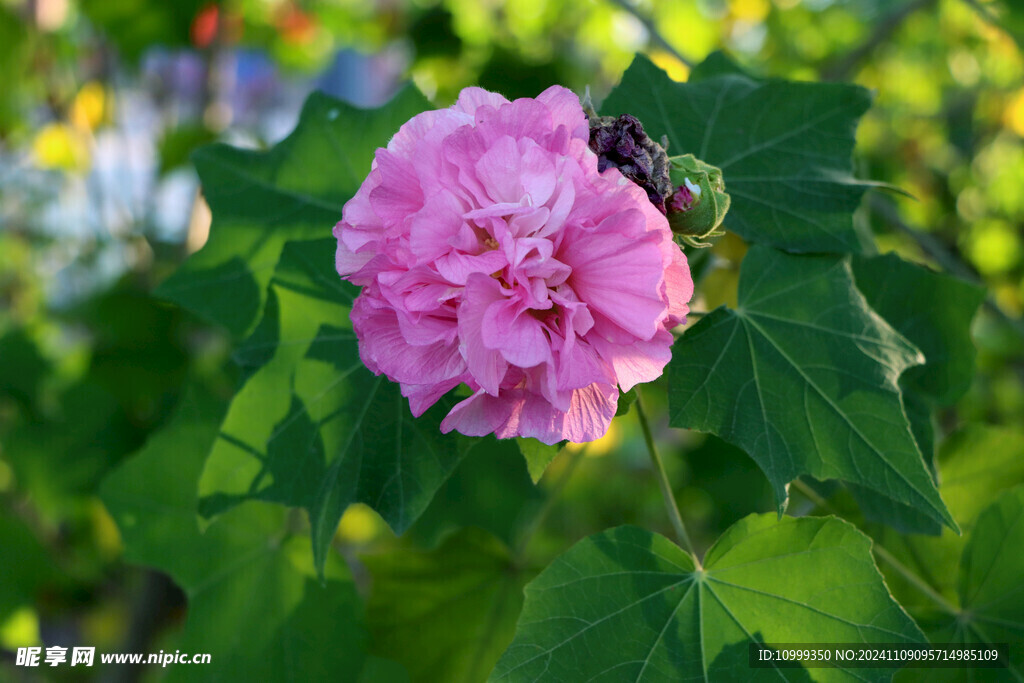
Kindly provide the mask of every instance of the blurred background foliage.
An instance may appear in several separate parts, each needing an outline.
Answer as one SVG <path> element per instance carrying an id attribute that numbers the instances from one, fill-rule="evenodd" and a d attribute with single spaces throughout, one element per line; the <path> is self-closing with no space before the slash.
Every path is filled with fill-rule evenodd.
<path id="1" fill-rule="evenodd" d="M 164 575 L 126 564 L 118 530 L 98 496 L 100 480 L 167 421 L 188 382 L 227 398 L 237 382 L 228 335 L 148 295 L 152 288 L 206 241 L 210 220 L 188 154 L 213 139 L 258 149 L 275 143 L 293 126 L 305 95 L 316 88 L 363 106 L 379 105 L 408 78 L 439 105 L 449 104 L 463 86 L 477 84 L 514 96 L 533 96 L 554 82 L 602 99 L 639 50 L 679 81 L 712 50 L 724 49 L 753 73 L 794 79 L 852 80 L 877 92 L 875 104 L 859 126 L 856 160 L 859 176 L 891 184 L 913 197 L 877 192 L 866 199 L 858 220 L 882 248 L 984 284 L 990 294 L 973 327 L 979 371 L 968 395 L 941 415 L 940 436 L 973 422 L 1007 426 L 1006 439 L 1019 438 L 1024 404 L 1024 16 L 1020 3 L 976 0 L 418 0 L 117 0 L 0 0 L 0 529 L 0 678 L 16 677 L 12 652 L 15 647 L 59 641 L 94 644 L 101 651 L 154 651 L 173 642 L 185 619 L 185 598 Z M 470 457 L 439 492 L 437 502 L 404 539 L 395 539 L 369 507 L 353 506 L 342 520 L 335 545 L 359 568 L 359 553 L 400 546 L 410 552 L 435 548 L 453 528 L 477 524 L 515 547 L 525 520 L 547 501 L 554 507 L 529 546 L 528 561 L 537 568 L 582 535 L 627 522 L 663 530 L 663 507 L 633 418 L 621 417 L 602 441 L 563 452 L 534 489 L 519 456 Z M 711 436 L 670 431 L 662 424 L 661 437 L 682 509 L 701 548 L 747 513 L 773 509 L 769 483 L 745 453 Z M 743 242 L 731 235 L 715 246 L 695 310 L 705 311 L 733 297 Z M 648 391 L 651 414 L 664 415 L 663 392 Z M 135 670 L 112 674 L 128 680 L 144 672 Z M 797 494 L 794 509 L 814 508 Z"/>

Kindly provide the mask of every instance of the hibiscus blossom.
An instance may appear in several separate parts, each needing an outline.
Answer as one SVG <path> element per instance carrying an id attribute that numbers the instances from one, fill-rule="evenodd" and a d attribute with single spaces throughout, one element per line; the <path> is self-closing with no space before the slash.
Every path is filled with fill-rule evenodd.
<path id="1" fill-rule="evenodd" d="M 646 192 L 613 168 L 598 172 L 598 158 L 589 147 L 589 122 L 576 96 L 563 87 L 551 87 L 538 97 L 512 101 L 478 88 L 466 88 L 452 108 L 423 112 L 404 124 L 385 149 L 377 149 L 371 171 L 334 229 L 338 274 L 363 288 L 350 313 L 362 360 L 370 370 L 399 383 L 417 417 L 452 388 L 465 383 L 472 393 L 449 412 L 441 427 L 470 435 L 529 436 L 547 443 L 591 441 L 604 435 L 616 410 L 619 392 L 659 377 L 670 357 L 671 328 L 684 321 L 693 287 L 685 257 L 672 238 L 667 219 L 649 200 Z"/>

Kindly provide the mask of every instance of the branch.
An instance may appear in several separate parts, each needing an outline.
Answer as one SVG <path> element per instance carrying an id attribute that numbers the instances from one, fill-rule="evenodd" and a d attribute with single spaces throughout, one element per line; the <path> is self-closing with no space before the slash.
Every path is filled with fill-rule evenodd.
<path id="1" fill-rule="evenodd" d="M 865 41 L 844 56 L 832 60 L 820 70 L 822 80 L 831 81 L 846 80 L 858 64 L 871 54 L 876 48 L 890 38 L 907 18 L 916 11 L 935 5 L 937 0 L 911 0 L 888 14 L 877 23 L 873 31 Z"/>
<path id="2" fill-rule="evenodd" d="M 651 18 L 639 12 L 637 8 L 633 6 L 626 0 L 609 0 L 609 2 L 636 18 L 645 27 L 648 32 L 650 39 L 689 68 L 694 67 L 694 62 L 682 54 L 666 40 L 666 39 L 658 30 Z"/>

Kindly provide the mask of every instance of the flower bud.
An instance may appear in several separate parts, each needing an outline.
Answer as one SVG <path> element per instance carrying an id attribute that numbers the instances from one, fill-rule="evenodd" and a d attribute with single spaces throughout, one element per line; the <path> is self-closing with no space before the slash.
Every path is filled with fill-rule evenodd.
<path id="1" fill-rule="evenodd" d="M 670 158 L 670 176 L 675 189 L 667 204 L 667 214 L 671 230 L 691 246 L 700 247 L 711 246 L 704 240 L 724 233 L 719 229 L 731 203 L 731 198 L 725 191 L 721 170 L 703 162 L 689 154 Z"/>
<path id="2" fill-rule="evenodd" d="M 616 117 L 607 116 L 601 117 L 590 114 L 590 133 L 589 148 L 598 155 L 598 171 L 603 172 L 608 168 L 617 168 L 627 178 L 645 190 L 650 200 L 663 214 L 667 213 L 666 202 L 672 191 L 672 181 L 669 174 L 669 162 L 665 148 L 647 136 L 639 120 L 627 113 Z"/>

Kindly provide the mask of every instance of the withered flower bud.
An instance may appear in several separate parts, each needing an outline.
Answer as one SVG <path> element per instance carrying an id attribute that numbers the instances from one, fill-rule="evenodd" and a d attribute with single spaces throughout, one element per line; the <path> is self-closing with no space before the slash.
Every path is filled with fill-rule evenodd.
<path id="1" fill-rule="evenodd" d="M 663 213 L 667 213 L 666 202 L 673 192 L 673 185 L 669 175 L 670 167 L 667 154 L 663 146 L 652 140 L 646 135 L 639 120 L 627 113 L 617 117 L 593 115 L 589 116 L 590 126 L 589 148 L 598 155 L 598 171 L 602 172 L 609 168 L 618 168 L 624 176 L 645 190 L 651 202 Z"/>

